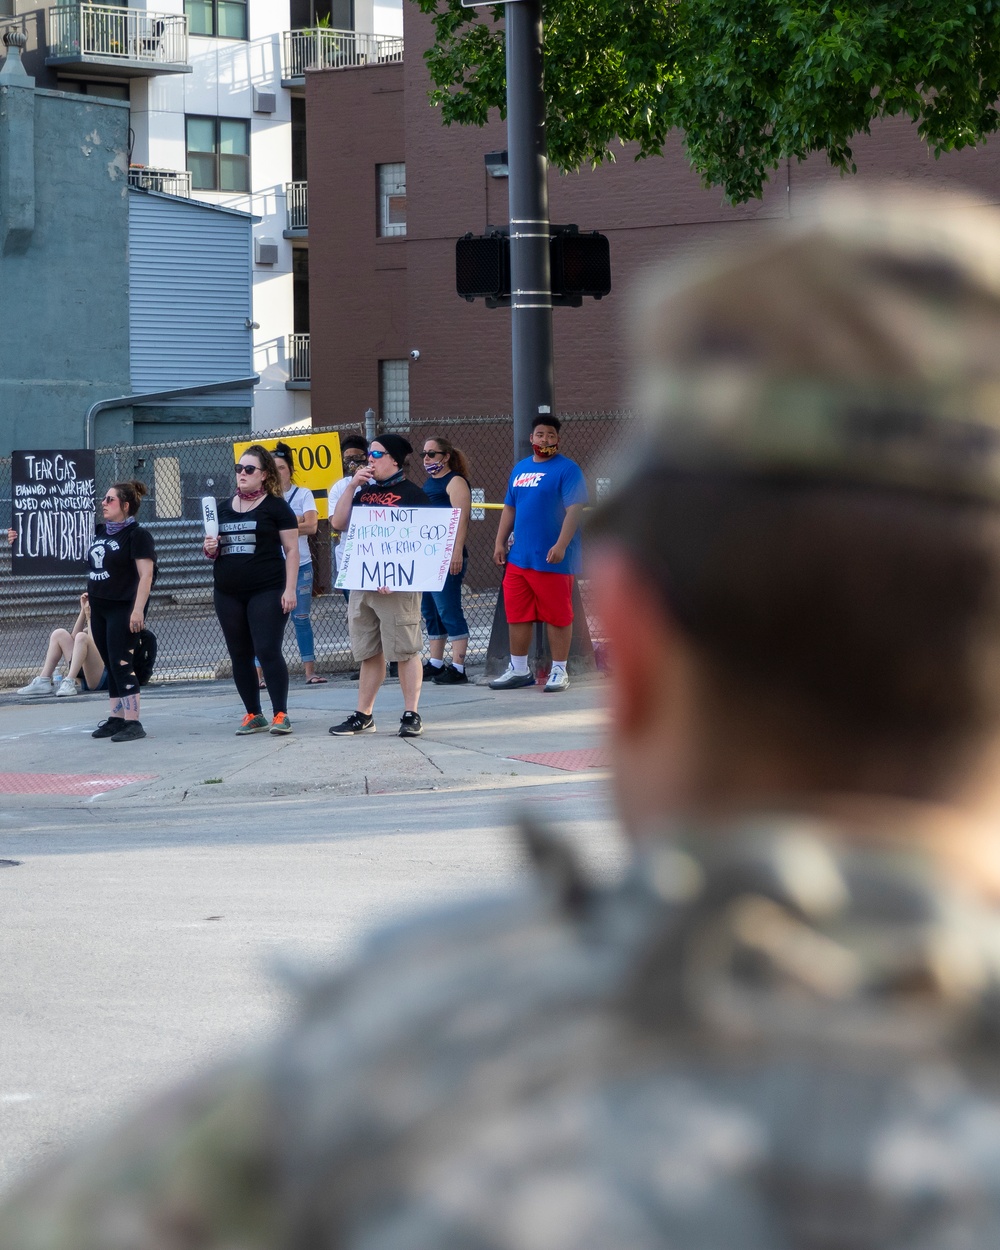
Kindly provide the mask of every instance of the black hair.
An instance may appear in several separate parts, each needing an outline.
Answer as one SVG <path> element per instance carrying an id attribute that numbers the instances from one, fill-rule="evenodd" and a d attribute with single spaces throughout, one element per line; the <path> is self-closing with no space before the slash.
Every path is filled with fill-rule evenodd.
<path id="1" fill-rule="evenodd" d="M 559 418 L 553 415 L 539 415 L 533 420 L 531 430 L 532 434 L 539 426 L 545 426 L 554 429 L 558 434 L 561 430 L 561 422 Z"/>

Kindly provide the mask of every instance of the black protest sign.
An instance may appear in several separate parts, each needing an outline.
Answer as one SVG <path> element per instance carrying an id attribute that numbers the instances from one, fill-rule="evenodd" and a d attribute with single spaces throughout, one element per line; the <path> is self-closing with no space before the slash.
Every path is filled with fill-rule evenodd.
<path id="1" fill-rule="evenodd" d="M 95 499 L 95 454 L 93 450 L 14 451 L 12 458 L 12 527 L 16 534 L 12 555 L 12 571 L 16 574 L 35 576 L 71 573 L 80 574 L 94 531 Z"/>

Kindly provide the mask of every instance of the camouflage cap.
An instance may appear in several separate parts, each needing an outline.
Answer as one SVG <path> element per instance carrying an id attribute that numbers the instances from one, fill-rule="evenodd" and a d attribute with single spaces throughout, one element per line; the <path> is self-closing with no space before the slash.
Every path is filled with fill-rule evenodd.
<path id="1" fill-rule="evenodd" d="M 642 455 L 645 464 L 815 477 L 1000 502 L 1000 213 L 954 195 L 849 189 L 814 200 L 807 214 L 754 237 L 753 245 L 650 287 L 639 321 L 640 405 L 650 424 Z"/>

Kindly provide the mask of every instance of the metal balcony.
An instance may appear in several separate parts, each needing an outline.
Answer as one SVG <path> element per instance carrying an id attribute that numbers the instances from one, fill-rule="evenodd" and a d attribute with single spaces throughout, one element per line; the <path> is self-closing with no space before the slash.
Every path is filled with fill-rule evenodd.
<path id="1" fill-rule="evenodd" d="M 282 236 L 289 239 L 308 239 L 308 185 L 305 181 L 286 183 L 286 226 Z"/>
<path id="2" fill-rule="evenodd" d="M 304 76 L 307 70 L 378 64 L 403 60 L 403 37 L 384 36 L 360 32 L 327 28 L 312 28 L 283 32 L 282 86 L 294 90 L 304 90 Z"/>
<path id="3" fill-rule="evenodd" d="M 286 389 L 310 389 L 310 334 L 292 334 L 287 337 L 287 358 L 289 370 L 289 379 L 286 383 Z"/>
<path id="4" fill-rule="evenodd" d="M 189 171 L 179 171 L 149 168 L 142 166 L 130 166 L 128 176 L 129 185 L 143 190 L 160 192 L 171 195 L 187 198 L 191 197 L 191 175 Z"/>
<path id="5" fill-rule="evenodd" d="M 57 6 L 49 10 L 48 66 L 88 72 L 88 76 L 145 77 L 173 73 L 189 73 L 187 16 L 108 5 L 83 3 Z"/>

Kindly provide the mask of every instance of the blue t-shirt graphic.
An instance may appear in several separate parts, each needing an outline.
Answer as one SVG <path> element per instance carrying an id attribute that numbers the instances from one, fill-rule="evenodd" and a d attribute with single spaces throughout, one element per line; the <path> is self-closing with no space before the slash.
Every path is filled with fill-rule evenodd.
<path id="1" fill-rule="evenodd" d="M 518 463 L 511 473 L 504 503 L 516 509 L 513 546 L 509 554 L 510 562 L 519 567 L 546 572 L 578 574 L 581 569 L 581 534 L 578 528 L 568 547 L 563 561 L 558 564 L 546 563 L 546 554 L 557 540 L 569 505 L 587 503 L 588 495 L 583 472 L 577 464 L 560 453 L 548 460 L 538 463 L 531 456 Z"/>

